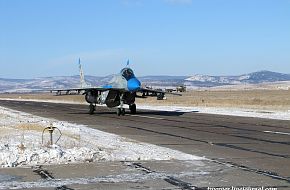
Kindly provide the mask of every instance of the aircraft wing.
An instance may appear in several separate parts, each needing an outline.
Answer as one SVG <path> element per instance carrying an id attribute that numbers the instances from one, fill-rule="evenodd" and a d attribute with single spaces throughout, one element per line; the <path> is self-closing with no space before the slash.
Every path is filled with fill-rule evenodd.
<path id="1" fill-rule="evenodd" d="M 73 94 L 71 93 L 76 94 L 83 94 L 89 91 L 97 91 L 102 92 L 110 90 L 124 91 L 126 90 L 123 88 L 118 88 L 108 87 L 110 86 L 106 87 L 106 86 L 104 87 L 92 87 L 78 88 L 62 89 L 51 89 L 50 91 L 51 93 L 56 92 L 57 95 L 62 95 L 62 91 L 63 92 L 66 94 L 64 95 Z"/>
<path id="2" fill-rule="evenodd" d="M 143 94 L 143 96 L 158 96 L 160 94 L 164 95 L 165 94 L 170 94 L 180 96 L 182 96 L 182 94 L 177 93 L 167 92 L 160 90 L 151 89 L 145 88 L 141 88 L 138 92 L 144 93 Z"/>

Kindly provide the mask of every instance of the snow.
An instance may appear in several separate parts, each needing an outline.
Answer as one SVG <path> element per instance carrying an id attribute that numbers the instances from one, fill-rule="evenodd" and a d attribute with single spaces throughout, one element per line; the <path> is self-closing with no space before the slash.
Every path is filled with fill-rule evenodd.
<path id="1" fill-rule="evenodd" d="M 243 81 L 241 80 L 246 80 L 250 79 L 251 75 L 246 75 L 248 74 L 244 75 L 240 75 L 242 76 L 238 77 L 238 80 Z"/>
<path id="2" fill-rule="evenodd" d="M 215 77 L 210 76 L 206 75 L 197 74 L 193 76 L 186 79 L 184 80 L 188 81 L 192 81 L 207 82 L 217 82 Z"/>
<path id="3" fill-rule="evenodd" d="M 47 188 L 64 189 L 68 189 L 61 187 L 72 185 L 82 184 L 82 185 L 86 184 L 101 183 L 110 183 L 114 184 L 119 183 L 137 183 L 139 184 L 150 180 L 155 182 L 159 179 L 178 178 L 176 179 L 183 178 L 189 176 L 198 176 L 197 179 L 201 179 L 209 175 L 209 172 L 203 171 L 193 171 L 191 172 L 173 173 L 159 172 L 155 172 L 149 173 L 145 175 L 142 173 L 126 173 L 113 175 L 90 177 L 66 178 L 45 180 L 33 181 L 7 181 L 10 179 L 16 179 L 11 176 L 3 176 L 3 182 L 1 182 L 1 173 L 0 176 L 0 189 L 22 189 Z"/>
<path id="4" fill-rule="evenodd" d="M 162 111 L 183 112 L 194 112 L 210 114 L 225 115 L 235 116 L 248 117 L 252 117 L 269 119 L 282 120 L 290 120 L 290 110 L 286 111 L 269 111 L 253 109 L 232 108 L 222 107 L 194 107 L 174 106 L 162 106 L 142 105 L 138 105 L 138 109 L 157 110 Z"/>
<path id="5" fill-rule="evenodd" d="M 0 167 L 8 167 L 29 166 L 47 164 L 61 164 L 100 161 L 125 161 L 148 160 L 203 160 L 203 158 L 188 154 L 179 151 L 150 144 L 136 141 L 113 134 L 93 129 L 86 126 L 69 123 L 65 121 L 61 121 L 40 117 L 26 113 L 13 110 L 0 106 Z M 51 146 L 48 144 L 49 140 L 49 133 L 45 131 L 42 143 L 42 133 L 45 127 L 52 126 L 57 128 L 61 131 L 62 135 L 59 141 Z M 56 140 L 60 134 L 56 129 L 53 136 Z"/>

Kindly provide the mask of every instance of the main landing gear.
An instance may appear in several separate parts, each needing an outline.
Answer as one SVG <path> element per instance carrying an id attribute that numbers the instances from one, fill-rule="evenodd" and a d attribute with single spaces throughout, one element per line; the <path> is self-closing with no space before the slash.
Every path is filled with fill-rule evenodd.
<path id="1" fill-rule="evenodd" d="M 131 104 L 133 105 L 129 105 L 129 108 L 131 112 L 131 114 L 136 114 L 136 104 Z"/>
<path id="2" fill-rule="evenodd" d="M 89 106 L 89 114 L 92 115 L 93 115 L 96 109 L 96 105 L 91 103 Z M 123 117 L 125 114 L 125 108 L 119 107 L 117 110 L 117 115 L 120 116 L 122 115 Z M 136 112 L 136 104 L 131 104 L 133 105 L 129 105 L 129 107 L 131 114 L 136 114 L 137 110 Z"/>
<path id="3" fill-rule="evenodd" d="M 94 112 L 96 109 L 96 105 L 95 105 L 91 103 L 89 106 L 89 113 L 90 115 L 94 114 Z"/>

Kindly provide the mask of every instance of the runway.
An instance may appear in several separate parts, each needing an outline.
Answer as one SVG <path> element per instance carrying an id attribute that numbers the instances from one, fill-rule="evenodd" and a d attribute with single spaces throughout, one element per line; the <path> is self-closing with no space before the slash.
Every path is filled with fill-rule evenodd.
<path id="1" fill-rule="evenodd" d="M 28 102 L 0 100 L 0 105 L 9 108 L 45 117 L 86 125 L 89 127 L 108 132 L 117 134 L 132 139 L 178 150 L 187 153 L 207 158 L 206 164 L 212 167 L 204 170 L 210 173 L 202 181 L 187 177 L 182 179 L 183 183 L 191 184 L 190 188 L 186 188 L 181 186 L 174 186 L 171 182 L 171 186 L 175 188 L 188 189 L 195 187 L 202 189 L 209 187 L 236 186 L 265 186 L 274 187 L 279 189 L 290 189 L 290 121 L 271 120 L 265 119 L 203 114 L 197 112 L 189 113 L 143 110 L 138 110 L 137 115 L 132 115 L 128 112 L 125 116 L 117 116 L 115 110 L 104 107 L 98 107 L 94 115 L 88 115 L 88 106 L 84 105 L 34 102 Z M 187 171 L 195 170 L 174 162 L 167 164 L 160 162 L 139 162 L 146 168 L 150 168 L 155 171 L 159 168 L 164 165 L 163 170 L 170 165 L 176 165 L 175 169 L 180 167 Z M 167 185 L 161 185 L 162 189 Z M 148 187 L 154 187 L 149 184 Z M 0 173 L 4 171 L 0 169 Z"/>

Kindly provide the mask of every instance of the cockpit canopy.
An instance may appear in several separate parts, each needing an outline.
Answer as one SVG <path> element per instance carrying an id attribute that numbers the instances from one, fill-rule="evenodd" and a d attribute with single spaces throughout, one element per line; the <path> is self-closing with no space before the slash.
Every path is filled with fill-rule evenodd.
<path id="1" fill-rule="evenodd" d="M 134 77 L 134 73 L 132 69 L 128 68 L 125 68 L 121 70 L 121 75 L 127 80 L 132 79 L 130 78 Z"/>

